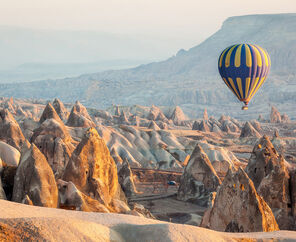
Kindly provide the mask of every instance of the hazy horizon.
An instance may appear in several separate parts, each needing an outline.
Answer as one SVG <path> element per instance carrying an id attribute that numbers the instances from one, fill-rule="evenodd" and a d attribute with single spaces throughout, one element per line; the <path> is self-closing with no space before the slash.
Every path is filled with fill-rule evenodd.
<path id="1" fill-rule="evenodd" d="M 162 38 L 171 38 L 172 43 L 175 38 L 182 36 L 184 44 L 178 48 L 187 49 L 195 45 L 219 29 L 223 21 L 229 17 L 242 15 L 257 14 L 288 13 L 296 12 L 296 4 L 294 0 L 285 0 L 273 2 L 266 0 L 257 1 L 255 0 L 250 0 L 242 6 L 241 2 L 234 0 L 221 1 L 217 0 L 208 1 L 208 2 L 192 0 L 179 1 L 159 0 L 142 1 L 136 0 L 129 0 L 125 1 L 113 0 L 103 2 L 94 0 L 78 0 L 74 1 L 66 0 L 61 1 L 57 0 L 47 0 L 43 1 L 29 0 L 22 2 L 15 0 L 6 1 L 0 0 L 1 7 L 0 12 L 0 22 L 2 26 L 15 26 L 36 29 L 69 30 L 81 30 L 96 31 L 116 34 L 135 35 L 144 35 Z"/>
<path id="2" fill-rule="evenodd" d="M 267 14 L 290 13 L 296 12 L 296 4 L 294 0 L 284 0 L 277 2 L 249 0 L 243 7 L 240 2 L 233 0 L 223 1 L 213 0 L 206 3 L 200 1 L 188 0 L 182 1 L 154 0 L 148 1 L 128 0 L 123 2 L 114 0 L 106 2 L 91 0 L 65 0 L 61 1 L 57 0 L 46 1 L 29 0 L 22 2 L 15 0 L 8 1 L 0 0 L 0 49 L 1 53 L 0 60 L 0 82 L 25 79 L 32 80 L 70 76 L 90 72 L 134 66 L 152 61 L 159 61 L 164 60 L 174 55 L 181 49 L 187 50 L 199 44 L 218 30 L 226 19 L 233 16 L 260 14 Z M 66 64 L 77 63 L 88 63 L 93 66 L 79 71 L 74 67 L 70 70 L 60 75 L 61 70 L 50 69 L 23 69 L 23 65 L 30 63 Z M 134 65 L 107 65 L 103 68 L 96 68 L 92 63 L 114 60 L 126 60 Z"/>

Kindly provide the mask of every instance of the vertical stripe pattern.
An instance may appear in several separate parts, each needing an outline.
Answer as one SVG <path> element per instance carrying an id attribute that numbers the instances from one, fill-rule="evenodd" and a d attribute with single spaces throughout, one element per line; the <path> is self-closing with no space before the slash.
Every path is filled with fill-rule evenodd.
<path id="1" fill-rule="evenodd" d="M 223 80 L 228 87 L 237 97 L 241 101 L 248 103 L 265 81 L 270 69 L 271 64 L 269 55 L 264 49 L 257 45 L 245 44 L 239 44 L 237 45 L 233 45 L 225 49 L 221 54 L 218 61 L 218 66 L 219 72 Z"/>

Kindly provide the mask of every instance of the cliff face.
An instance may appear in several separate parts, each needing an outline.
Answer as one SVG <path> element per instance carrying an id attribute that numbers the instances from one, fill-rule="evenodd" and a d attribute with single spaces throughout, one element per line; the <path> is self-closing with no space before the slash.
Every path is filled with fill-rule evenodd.
<path id="1" fill-rule="evenodd" d="M 59 96 L 63 101 L 72 102 L 76 99 L 85 100 L 84 105 L 106 108 L 116 102 L 125 105 L 137 104 L 144 105 L 177 105 L 184 107 L 187 103 L 187 113 L 202 109 L 207 105 L 212 104 L 207 110 L 217 115 L 226 112 L 236 117 L 241 117 L 242 113 L 238 111 L 236 98 L 232 95 L 218 75 L 217 66 L 217 60 L 219 55 L 224 48 L 234 43 L 246 42 L 260 45 L 266 49 L 270 55 L 272 63 L 271 74 L 252 102 L 255 111 L 249 110 L 249 114 L 257 117 L 259 108 L 261 113 L 267 113 L 266 109 L 269 102 L 282 105 L 284 112 L 290 111 L 287 115 L 291 116 L 291 110 L 287 104 L 295 102 L 295 88 L 292 84 L 296 79 L 295 73 L 296 59 L 296 25 L 296 14 L 280 14 L 276 15 L 253 15 L 228 18 L 222 25 L 221 29 L 200 44 L 186 51 L 180 51 L 174 56 L 164 61 L 144 65 L 131 69 L 104 72 L 85 75 L 75 78 L 69 78 L 62 80 L 27 83 L 16 86 L 12 84 L 0 85 L 0 96 L 6 96 L 44 98 L 49 98 L 53 96 Z M 30 88 L 31 92 L 27 93 L 22 90 Z M 48 87 L 45 93 L 43 89 L 44 85 Z M 232 107 L 237 107 L 233 112 Z"/>

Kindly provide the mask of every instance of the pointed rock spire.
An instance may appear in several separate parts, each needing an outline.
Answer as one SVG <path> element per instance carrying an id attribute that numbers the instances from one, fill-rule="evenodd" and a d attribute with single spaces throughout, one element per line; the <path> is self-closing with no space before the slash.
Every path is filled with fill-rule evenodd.
<path id="1" fill-rule="evenodd" d="M 177 125 L 182 125 L 184 120 L 188 120 L 187 119 L 181 108 L 178 106 L 176 106 L 170 118 L 176 126 Z"/>
<path id="2" fill-rule="evenodd" d="M 89 115 L 86 108 L 78 101 L 76 101 L 76 102 L 72 109 L 67 122 L 66 125 L 73 127 L 94 127 L 96 126 Z"/>
<path id="3" fill-rule="evenodd" d="M 156 130 L 160 130 L 160 127 L 153 121 L 151 121 L 148 127 L 149 129 Z"/>
<path id="4" fill-rule="evenodd" d="M 81 141 L 72 154 L 64 173 L 63 180 L 73 182 L 80 191 L 98 200 L 109 209 L 111 205 L 112 199 L 117 197 L 119 188 L 116 164 L 113 160 L 105 143 L 94 128 L 87 129 L 87 131 Z"/>
<path id="5" fill-rule="evenodd" d="M 69 113 L 67 109 L 65 108 L 63 103 L 57 98 L 53 101 L 53 106 L 57 113 L 61 119 L 62 120 L 67 120 L 69 116 Z"/>
<path id="6" fill-rule="evenodd" d="M 47 119 L 54 119 L 59 122 L 62 122 L 59 116 L 54 108 L 49 101 L 46 106 L 43 112 L 39 121 L 40 124 L 44 122 Z"/>
<path id="7" fill-rule="evenodd" d="M 279 230 L 278 225 L 270 208 L 267 204 L 257 193 L 252 181 L 244 171 L 240 167 L 237 172 L 234 172 L 230 169 L 217 192 L 213 207 L 208 211 L 205 214 L 202 221 L 201 226 L 215 230 L 225 232 L 257 232 L 261 231 L 266 232 Z"/>
<path id="8" fill-rule="evenodd" d="M 23 157 L 21 162 L 17 170 L 15 177 L 12 200 L 21 203 L 28 196 L 34 205 L 47 207 L 51 207 L 56 208 L 58 204 L 58 191 L 53 172 L 48 164 L 46 159 L 44 156 L 34 144 L 32 144 L 31 147 Z"/>
<path id="9" fill-rule="evenodd" d="M 252 125 L 249 121 L 247 121 L 244 126 L 241 132 L 240 137 L 240 138 L 251 137 L 256 137 L 258 138 L 262 136 L 259 133 Z"/>
<path id="10" fill-rule="evenodd" d="M 0 110 L 0 139 L 4 141 L 18 150 L 21 151 L 21 149 L 26 140 L 19 125 L 12 115 L 7 109 L 2 109 L 4 110 Z"/>
<path id="11" fill-rule="evenodd" d="M 193 152 L 181 178 L 180 185 L 178 190 L 177 199 L 181 200 L 194 202 L 204 207 L 207 203 L 211 192 L 216 191 L 217 187 L 221 184 L 220 180 L 208 157 L 199 144 L 197 144 Z"/>

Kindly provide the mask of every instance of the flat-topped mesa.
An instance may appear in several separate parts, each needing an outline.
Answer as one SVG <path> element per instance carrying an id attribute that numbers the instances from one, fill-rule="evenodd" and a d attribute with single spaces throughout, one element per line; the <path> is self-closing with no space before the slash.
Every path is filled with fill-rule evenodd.
<path id="1" fill-rule="evenodd" d="M 26 140 L 19 125 L 10 112 L 6 109 L 2 109 L 1 111 L 0 109 L 0 140 L 4 141 L 15 148 L 20 151 Z"/>
<path id="2" fill-rule="evenodd" d="M 74 127 L 95 127 L 95 125 L 88 113 L 86 108 L 78 101 L 76 101 L 76 102 L 72 109 L 67 122 L 66 125 Z"/>
<path id="3" fill-rule="evenodd" d="M 267 204 L 257 193 L 253 183 L 246 173 L 240 168 L 235 172 L 230 169 L 229 170 L 218 191 L 212 208 L 205 213 L 201 225 L 203 227 L 209 228 L 214 230 L 230 232 L 259 232 L 261 231 L 266 232 L 279 230 L 278 226 L 271 209 Z"/>
<path id="4" fill-rule="evenodd" d="M 202 206 L 206 206 L 212 191 L 213 192 L 216 191 L 217 187 L 222 183 L 211 163 L 208 157 L 199 144 L 197 144 L 191 156 L 189 161 L 184 170 L 184 172 L 181 178 L 177 196 L 178 200 L 188 201 L 196 203 Z"/>
<path id="5" fill-rule="evenodd" d="M 68 119 L 69 115 L 69 113 L 67 109 L 65 108 L 63 103 L 57 98 L 53 101 L 53 106 L 57 113 L 61 119 L 61 120 L 66 121 Z"/>
<path id="6" fill-rule="evenodd" d="M 240 135 L 240 138 L 250 137 L 254 137 L 258 138 L 261 137 L 260 133 L 255 129 L 249 121 L 247 121 L 243 127 Z"/>
<path id="7" fill-rule="evenodd" d="M 183 113 L 182 109 L 178 106 L 176 106 L 170 118 L 176 126 L 177 125 L 183 125 L 185 120 L 187 120 L 187 118 L 185 114 Z"/>
<path id="8" fill-rule="evenodd" d="M 31 204 L 39 206 L 50 207 L 56 208 L 58 204 L 58 191 L 53 172 L 52 171 L 45 157 L 33 143 L 31 147 L 24 155 L 17 170 L 14 180 L 14 184 L 12 200 L 16 202 L 23 203 Z"/>
<path id="9" fill-rule="evenodd" d="M 63 122 L 62 121 L 57 113 L 55 109 L 49 101 L 46 106 L 43 112 L 39 121 L 40 124 L 42 124 L 45 120 L 50 119 L 54 119 L 59 122 Z"/>
<path id="10" fill-rule="evenodd" d="M 86 132 L 81 141 L 72 154 L 64 173 L 62 180 L 70 182 L 71 180 L 80 191 L 94 199 L 99 201 L 111 211 L 114 210 L 113 203 L 113 199 L 120 199 L 120 192 L 122 192 L 118 182 L 117 169 L 115 162 L 113 160 L 105 143 L 94 128 L 89 128 Z"/>

